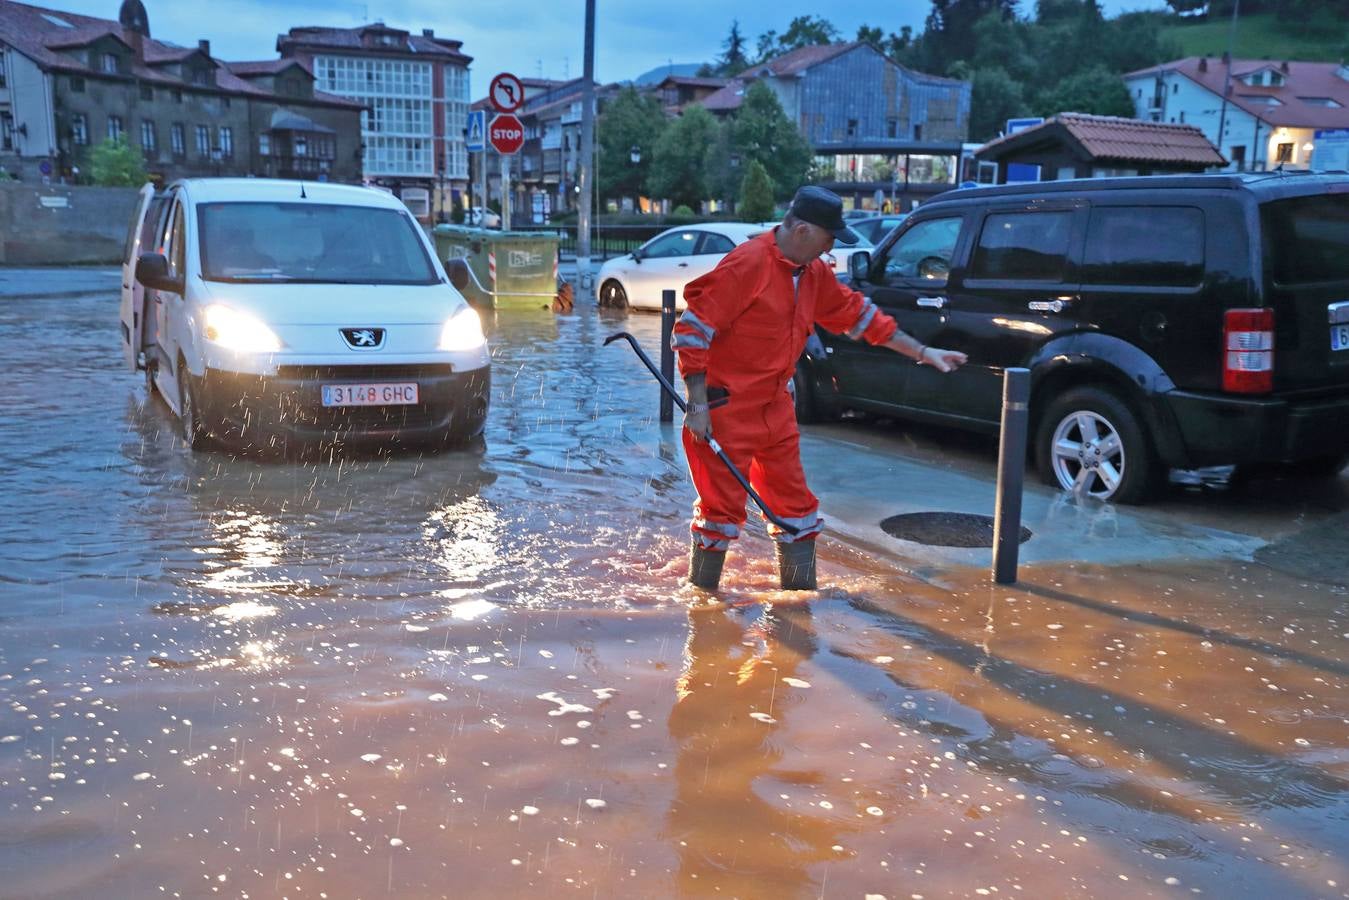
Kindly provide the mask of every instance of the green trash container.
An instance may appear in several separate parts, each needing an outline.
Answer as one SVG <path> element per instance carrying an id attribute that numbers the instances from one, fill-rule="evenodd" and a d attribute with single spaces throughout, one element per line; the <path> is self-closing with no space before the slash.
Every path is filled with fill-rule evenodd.
<path id="1" fill-rule="evenodd" d="M 453 260 L 463 260 L 467 271 L 466 286 L 460 289 L 470 304 L 482 308 L 537 308 L 551 305 L 558 297 L 560 283 L 558 274 L 560 235 L 555 232 L 510 232 L 442 224 L 433 229 L 433 239 L 440 259 L 451 269 Z"/>

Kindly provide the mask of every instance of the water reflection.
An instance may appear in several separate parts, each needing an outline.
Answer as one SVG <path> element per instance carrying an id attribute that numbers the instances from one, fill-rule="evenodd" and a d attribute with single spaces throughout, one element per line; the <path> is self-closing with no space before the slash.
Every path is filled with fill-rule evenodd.
<path id="1" fill-rule="evenodd" d="M 767 607 L 759 614 L 705 607 L 690 609 L 683 670 L 676 683 L 676 701 L 668 719 L 668 731 L 675 746 L 675 794 L 665 822 L 665 835 L 679 857 L 678 889 L 685 896 L 818 896 L 820 887 L 811 867 L 837 857 L 836 847 L 847 827 L 821 810 L 806 812 L 789 799 L 801 786 L 819 785 L 827 776 L 816 768 L 785 770 L 780 764 L 792 747 L 784 741 L 783 727 L 792 710 L 784 680 L 794 677 L 799 665 L 817 652 L 809 608 L 804 606 L 789 610 Z"/>

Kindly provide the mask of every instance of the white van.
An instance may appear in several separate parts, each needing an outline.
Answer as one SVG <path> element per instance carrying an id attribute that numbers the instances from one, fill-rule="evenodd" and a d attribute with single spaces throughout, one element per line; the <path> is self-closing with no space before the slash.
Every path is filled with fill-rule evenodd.
<path id="1" fill-rule="evenodd" d="M 191 179 L 174 183 L 163 194 L 146 185 L 131 223 L 123 264 L 121 316 L 125 358 L 129 369 L 145 369 L 150 391 L 158 390 L 180 419 L 183 439 L 195 450 L 217 443 L 242 449 L 283 450 L 315 443 L 452 445 L 481 433 L 489 406 L 489 354 L 478 315 L 449 282 L 427 235 L 397 198 L 372 189 L 321 183 L 256 179 Z"/>

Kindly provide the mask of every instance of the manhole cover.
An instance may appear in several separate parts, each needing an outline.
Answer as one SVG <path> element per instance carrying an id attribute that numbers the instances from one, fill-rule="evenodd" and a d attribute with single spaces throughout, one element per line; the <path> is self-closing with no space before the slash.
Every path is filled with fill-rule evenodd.
<path id="1" fill-rule="evenodd" d="M 993 547 L 994 519 L 988 516 L 956 513 L 926 512 L 897 515 L 885 519 L 879 524 L 887 534 L 903 540 L 938 546 L 969 548 L 978 547 Z M 1024 543 L 1032 537 L 1032 531 L 1022 526 L 1019 543 Z"/>

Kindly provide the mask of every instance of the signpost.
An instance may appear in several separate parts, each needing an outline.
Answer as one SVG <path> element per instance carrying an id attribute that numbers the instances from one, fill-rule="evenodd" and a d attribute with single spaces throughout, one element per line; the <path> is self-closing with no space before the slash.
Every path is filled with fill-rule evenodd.
<path id="1" fill-rule="evenodd" d="M 1008 135 L 1043 124 L 1044 120 L 1042 117 L 1028 117 L 1024 118 L 1015 118 L 1007 120 L 1004 134 Z"/>
<path id="2" fill-rule="evenodd" d="M 520 151 L 524 141 L 524 131 L 522 123 L 513 113 L 505 112 L 494 117 L 488 131 L 488 141 L 501 157 L 502 199 L 502 231 L 511 230 L 510 156 Z"/>

